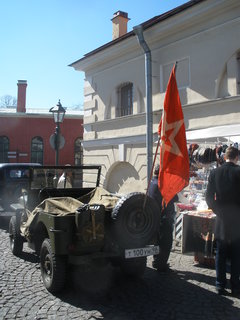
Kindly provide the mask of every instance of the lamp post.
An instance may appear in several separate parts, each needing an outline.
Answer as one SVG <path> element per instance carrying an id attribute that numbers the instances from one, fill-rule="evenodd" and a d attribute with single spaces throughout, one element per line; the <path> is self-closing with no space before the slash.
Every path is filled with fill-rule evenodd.
<path id="1" fill-rule="evenodd" d="M 57 166 L 59 163 L 59 154 L 60 136 L 60 123 L 62 123 L 64 119 L 65 112 L 66 112 L 64 108 L 62 106 L 59 100 L 56 106 L 52 107 L 49 111 L 50 112 L 53 114 L 54 121 L 56 124 L 56 126 L 54 136 L 54 145 L 56 152 L 56 160 L 55 162 Z"/>

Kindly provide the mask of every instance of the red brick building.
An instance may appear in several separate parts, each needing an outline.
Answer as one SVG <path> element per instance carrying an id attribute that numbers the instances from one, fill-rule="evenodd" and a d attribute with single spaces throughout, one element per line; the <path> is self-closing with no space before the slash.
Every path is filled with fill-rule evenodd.
<path id="1" fill-rule="evenodd" d="M 0 113 L 0 163 L 9 162 L 17 162 L 21 163 L 26 162 L 37 162 L 46 165 L 50 165 L 55 164 L 56 151 L 50 146 L 50 138 L 52 134 L 54 134 L 56 125 L 55 124 L 51 113 L 46 110 L 46 113 L 35 113 L 26 112 L 26 92 L 27 82 L 24 80 L 18 80 L 18 89 L 17 106 L 16 110 L 2 109 Z M 82 163 L 82 145 L 81 143 L 83 135 L 83 115 L 78 112 L 78 114 L 69 113 L 67 109 L 64 119 L 64 122 L 60 124 L 61 135 L 63 136 L 65 141 L 64 145 L 59 151 L 59 165 L 70 164 L 78 164 Z"/>

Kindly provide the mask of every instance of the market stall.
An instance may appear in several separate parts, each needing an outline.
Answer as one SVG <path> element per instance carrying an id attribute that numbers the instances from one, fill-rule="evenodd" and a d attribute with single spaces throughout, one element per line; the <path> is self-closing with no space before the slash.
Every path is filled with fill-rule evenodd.
<path id="1" fill-rule="evenodd" d="M 194 257 L 195 261 L 214 267 L 215 253 L 215 239 L 214 235 L 215 215 L 208 207 L 205 200 L 205 195 L 210 171 L 220 165 L 224 162 L 224 154 L 227 147 L 233 145 L 239 149 L 239 141 L 240 125 L 232 125 L 230 126 L 222 126 L 186 132 L 188 143 L 190 163 L 190 181 L 189 185 L 183 192 L 186 201 L 178 203 L 177 208 L 177 220 L 181 222 L 181 247 L 182 253 L 194 253 Z"/>

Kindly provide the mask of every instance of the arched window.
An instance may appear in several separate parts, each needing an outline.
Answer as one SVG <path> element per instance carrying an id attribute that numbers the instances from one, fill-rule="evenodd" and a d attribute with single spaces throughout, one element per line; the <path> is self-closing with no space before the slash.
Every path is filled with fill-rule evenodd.
<path id="1" fill-rule="evenodd" d="M 133 114 L 133 84 L 131 83 L 125 83 L 118 87 L 118 103 L 116 115 L 118 117 L 129 115 Z"/>
<path id="2" fill-rule="evenodd" d="M 32 139 L 31 146 L 31 162 L 34 163 L 38 163 L 43 164 L 43 139 L 40 137 L 35 137 Z"/>
<path id="3" fill-rule="evenodd" d="M 83 161 L 82 139 L 81 138 L 77 138 L 75 141 L 74 146 L 74 161 L 75 165 L 82 165 Z"/>
<path id="4" fill-rule="evenodd" d="M 9 141 L 8 137 L 5 136 L 1 136 L 0 139 L 0 163 L 7 163 L 9 162 L 8 157 L 9 145 Z"/>

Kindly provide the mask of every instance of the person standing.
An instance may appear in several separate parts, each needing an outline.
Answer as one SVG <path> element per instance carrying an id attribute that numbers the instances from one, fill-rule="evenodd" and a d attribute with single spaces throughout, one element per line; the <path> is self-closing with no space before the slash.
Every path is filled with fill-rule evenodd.
<path id="1" fill-rule="evenodd" d="M 165 272 L 169 270 L 168 259 L 171 251 L 173 240 L 173 233 L 175 218 L 176 213 L 174 204 L 178 199 L 177 195 L 170 201 L 166 207 L 162 211 L 162 196 L 159 190 L 158 185 L 159 165 L 156 165 L 154 169 L 154 175 L 150 184 L 148 192 L 148 195 L 156 201 L 158 205 L 159 209 L 159 215 L 161 215 L 160 225 L 157 236 L 157 242 L 160 251 L 158 255 L 153 255 L 153 267 L 157 269 L 157 270 L 161 272 Z"/>
<path id="2" fill-rule="evenodd" d="M 237 164 L 239 157 L 239 150 L 231 146 L 226 149 L 225 158 L 225 163 L 221 166 L 211 171 L 208 180 L 206 195 L 206 201 L 209 207 L 216 215 L 215 231 L 216 247 L 216 290 L 218 294 L 226 294 L 226 262 L 228 258 L 231 263 L 231 279 L 230 279 L 232 295 L 240 295 L 240 224 L 240 168 Z"/>
<path id="3" fill-rule="evenodd" d="M 72 188 L 72 173 L 70 169 L 65 169 L 59 179 L 57 184 L 57 188 Z M 65 165 L 68 167 L 71 165 Z"/>

